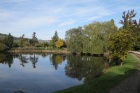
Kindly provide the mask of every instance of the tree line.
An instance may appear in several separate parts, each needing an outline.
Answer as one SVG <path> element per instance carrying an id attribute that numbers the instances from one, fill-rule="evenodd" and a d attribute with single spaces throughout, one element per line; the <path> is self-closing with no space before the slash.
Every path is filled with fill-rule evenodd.
<path id="1" fill-rule="evenodd" d="M 106 50 L 107 52 L 108 34 L 109 34 L 113 33 L 117 31 L 117 28 L 114 23 L 114 20 L 113 19 L 107 22 L 94 22 L 90 24 L 83 26 L 85 27 L 80 27 L 71 29 L 66 32 L 66 41 L 67 49 L 70 51 L 78 53 L 84 53 L 97 54 L 101 54 L 105 52 Z"/>
<path id="2" fill-rule="evenodd" d="M 118 28 L 117 27 L 115 24 L 113 19 L 109 20 L 111 21 L 101 22 L 94 22 L 89 24 L 82 27 L 73 28 L 68 30 L 65 35 L 65 40 L 62 40 L 62 39 L 58 37 L 58 34 L 56 30 L 54 34 L 54 35 L 49 42 L 44 42 L 42 43 L 38 42 L 38 40 L 34 31 L 31 39 L 29 39 L 25 38 L 25 35 L 22 35 L 18 41 L 14 41 L 13 38 L 14 37 L 10 34 L 4 38 L 0 40 L 0 51 L 4 51 L 13 47 L 47 47 L 50 49 L 58 49 L 66 47 L 68 51 L 72 51 L 70 52 L 75 53 L 81 54 L 79 53 L 92 54 L 102 54 L 106 52 L 110 53 L 109 58 L 111 60 L 115 60 L 116 62 L 116 64 L 122 64 L 122 59 L 123 61 L 126 57 L 129 50 L 139 50 L 140 48 L 140 21 L 135 20 L 136 12 L 135 14 L 134 10 L 129 10 L 131 11 L 124 11 L 122 16 L 122 20 L 120 20 L 120 24 L 122 24 L 122 27 Z"/>
<path id="3" fill-rule="evenodd" d="M 37 33 L 33 32 L 32 37 L 31 39 L 27 38 L 26 39 L 24 34 L 17 39 L 15 41 L 15 37 L 10 34 L 10 33 L 7 35 L 1 36 L 0 39 L 0 52 L 3 52 L 11 49 L 12 48 L 16 48 L 18 47 L 23 48 L 27 47 L 25 48 L 31 47 L 31 48 L 35 47 L 39 47 L 44 48 L 48 47 L 48 49 L 57 49 L 55 48 L 59 49 L 63 47 L 66 47 L 65 42 L 64 40 L 58 37 L 58 34 L 56 30 L 54 34 L 54 35 L 51 40 L 47 42 L 47 41 L 48 40 L 39 42 L 38 37 L 37 39 L 36 34 Z"/>
<path id="4" fill-rule="evenodd" d="M 94 22 L 83 27 L 74 28 L 67 31 L 66 32 L 66 36 L 65 40 L 66 40 L 67 49 L 72 52 L 78 53 L 95 54 L 101 54 L 107 52 L 109 53 L 109 61 L 114 63 L 117 65 L 122 65 L 123 63 L 123 61 L 127 56 L 129 50 L 139 50 L 140 48 L 140 21 L 135 20 L 136 12 L 135 14 L 134 10 L 129 10 L 131 11 L 124 11 L 122 16 L 122 20 L 120 20 L 120 24 L 122 24 L 122 27 L 118 28 L 115 26 L 114 21 L 112 18 L 110 21 L 104 22 Z"/>

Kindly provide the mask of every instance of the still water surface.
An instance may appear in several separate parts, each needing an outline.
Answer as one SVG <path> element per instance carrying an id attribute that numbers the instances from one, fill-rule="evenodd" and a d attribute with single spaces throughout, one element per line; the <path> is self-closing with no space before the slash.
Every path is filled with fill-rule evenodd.
<path id="1" fill-rule="evenodd" d="M 14 93 L 17 91 L 21 91 L 25 93 L 52 93 L 52 92 L 67 88 L 85 83 L 97 77 L 102 74 L 103 70 L 106 68 L 106 63 L 104 58 L 103 57 L 99 57 L 79 56 L 69 55 L 59 54 L 0 54 L 0 93 Z"/>

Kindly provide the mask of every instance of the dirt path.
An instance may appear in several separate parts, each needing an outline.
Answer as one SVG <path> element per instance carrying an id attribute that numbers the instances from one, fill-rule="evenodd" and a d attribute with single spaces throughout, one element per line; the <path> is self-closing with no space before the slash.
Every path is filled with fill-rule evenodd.
<path id="1" fill-rule="evenodd" d="M 126 79 L 120 84 L 112 89 L 111 89 L 109 93 L 140 93 L 140 58 L 135 55 L 131 53 L 137 60 L 138 62 L 138 67 L 139 65 L 138 71 L 137 71 L 131 76 Z"/>

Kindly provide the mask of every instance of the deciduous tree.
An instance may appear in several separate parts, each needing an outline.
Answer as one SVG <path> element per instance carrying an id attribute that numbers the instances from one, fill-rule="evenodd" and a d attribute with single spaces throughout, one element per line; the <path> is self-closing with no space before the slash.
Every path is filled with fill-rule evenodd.
<path id="1" fill-rule="evenodd" d="M 65 37 L 66 41 L 67 49 L 72 52 L 79 53 L 81 53 L 83 49 L 83 31 L 82 27 L 77 27 L 79 28 L 74 28 L 67 31 L 66 34 L 66 39 Z"/>
<path id="2" fill-rule="evenodd" d="M 26 39 L 24 33 L 20 38 L 18 42 L 18 46 L 20 47 L 24 47 L 29 45 L 28 39 Z"/>
<path id="3" fill-rule="evenodd" d="M 7 50 L 8 48 L 6 45 L 0 42 L 0 52 L 3 52 Z"/>
<path id="4" fill-rule="evenodd" d="M 128 10 L 128 12 L 124 11 L 122 17 L 124 19 L 120 20 L 120 23 L 123 25 L 122 28 L 128 31 L 130 31 L 134 38 L 135 37 L 136 38 L 135 45 L 132 47 L 136 50 L 139 50 L 140 48 L 140 19 L 139 22 L 135 19 L 134 19 L 136 15 L 137 14 L 133 11 L 135 10 Z"/>
<path id="5" fill-rule="evenodd" d="M 8 45 L 8 48 L 12 48 L 14 39 L 12 35 L 9 33 L 8 36 L 5 37 L 4 42 L 7 47 Z"/>
<path id="6" fill-rule="evenodd" d="M 106 50 L 107 52 L 107 45 L 108 39 L 107 37 L 109 33 L 113 33 L 117 31 L 117 28 L 114 23 L 114 22 L 113 18 L 111 21 L 103 22 L 94 22 L 90 24 L 85 26 L 84 29 L 83 36 L 84 34 L 83 39 L 83 51 L 84 53 L 97 54 L 101 54 L 105 52 Z"/>
<path id="7" fill-rule="evenodd" d="M 61 48 L 59 47 L 63 46 L 64 43 L 63 42 L 60 38 L 59 40 L 55 42 L 56 47 Z"/>
<path id="8" fill-rule="evenodd" d="M 116 65 L 120 65 L 124 64 L 122 63 L 124 59 L 125 59 L 127 55 L 129 50 L 131 50 L 131 49 L 135 42 L 135 39 L 130 32 L 131 31 L 124 30 L 124 29 L 120 31 L 118 31 L 114 34 L 110 34 L 109 37 L 109 44 L 108 42 L 109 47 L 108 47 L 111 53 L 110 54 L 109 59 L 113 61 L 111 62 L 115 62 Z"/>

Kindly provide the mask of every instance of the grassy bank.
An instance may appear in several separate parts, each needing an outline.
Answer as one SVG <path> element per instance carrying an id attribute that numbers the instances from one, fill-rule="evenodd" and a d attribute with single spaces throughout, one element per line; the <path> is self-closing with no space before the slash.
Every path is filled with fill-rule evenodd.
<path id="1" fill-rule="evenodd" d="M 115 66 L 108 68 L 104 74 L 100 77 L 94 80 L 89 83 L 88 83 L 78 86 L 73 87 L 66 89 L 55 92 L 56 93 L 108 93 L 109 89 L 110 89 L 118 84 L 123 80 L 134 73 L 137 69 L 137 63 L 136 59 L 134 59 L 132 55 L 129 54 L 126 60 L 124 60 L 124 65 L 122 66 Z"/>
<path id="2" fill-rule="evenodd" d="M 70 52 L 65 49 L 53 49 L 39 48 L 34 47 L 32 48 L 14 48 L 9 51 L 9 52 L 16 53 L 59 53 L 66 54 L 70 54 Z"/>

